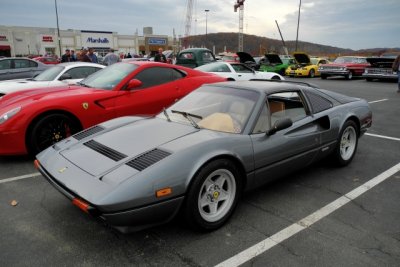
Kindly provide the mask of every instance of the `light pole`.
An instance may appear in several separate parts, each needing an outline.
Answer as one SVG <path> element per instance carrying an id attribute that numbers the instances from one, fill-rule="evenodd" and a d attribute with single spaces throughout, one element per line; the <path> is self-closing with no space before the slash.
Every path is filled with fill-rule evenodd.
<path id="1" fill-rule="evenodd" d="M 300 17 L 301 1 L 301 0 L 300 1 L 299 5 L 298 18 L 297 31 L 296 40 L 295 47 L 295 51 L 297 51 L 298 45 L 298 35 L 299 29 Z"/>
<path id="2" fill-rule="evenodd" d="M 59 25 L 58 15 L 57 6 L 57 0 L 55 0 L 55 7 L 56 15 L 57 27 L 58 41 L 59 51 L 60 59 L 62 55 L 61 46 L 60 34 Z"/>
<path id="3" fill-rule="evenodd" d="M 206 39 L 205 37 L 206 40 L 205 42 L 206 44 L 207 47 L 207 21 L 208 15 L 207 15 L 210 10 L 208 9 L 203 10 L 205 11 L 206 17 Z"/>

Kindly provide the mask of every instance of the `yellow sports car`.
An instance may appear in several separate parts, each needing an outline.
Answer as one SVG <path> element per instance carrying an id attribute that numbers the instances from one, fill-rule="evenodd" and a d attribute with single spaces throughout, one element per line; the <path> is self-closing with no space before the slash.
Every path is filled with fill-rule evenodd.
<path id="1" fill-rule="evenodd" d="M 325 64 L 330 63 L 327 59 L 315 57 L 311 57 L 311 58 L 305 53 L 303 53 L 297 52 L 293 54 L 297 64 L 291 65 L 287 68 L 285 73 L 287 76 L 296 77 L 308 77 L 312 78 L 316 76 L 320 76 L 320 74 L 318 70 L 319 65 L 321 64 Z"/>

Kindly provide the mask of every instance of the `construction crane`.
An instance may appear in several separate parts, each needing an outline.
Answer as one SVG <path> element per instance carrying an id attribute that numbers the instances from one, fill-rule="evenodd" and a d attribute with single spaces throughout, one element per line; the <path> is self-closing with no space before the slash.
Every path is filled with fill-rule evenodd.
<path id="1" fill-rule="evenodd" d="M 238 51 L 243 51 L 243 26 L 244 8 L 244 1 L 246 0 L 237 0 L 237 3 L 234 4 L 234 12 L 237 12 L 238 8 L 239 10 L 239 29 L 238 40 L 239 38 L 238 45 Z"/>
<path id="2" fill-rule="evenodd" d="M 191 29 L 192 19 L 193 4 L 194 0 L 187 0 L 186 16 L 185 23 L 185 32 L 184 36 L 183 47 L 186 48 L 189 46 L 189 38 Z"/>

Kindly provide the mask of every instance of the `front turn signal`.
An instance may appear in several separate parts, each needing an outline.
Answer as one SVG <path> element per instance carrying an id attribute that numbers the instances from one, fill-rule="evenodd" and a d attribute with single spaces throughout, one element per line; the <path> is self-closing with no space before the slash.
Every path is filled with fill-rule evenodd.
<path id="1" fill-rule="evenodd" d="M 158 198 L 166 196 L 172 194 L 172 190 L 169 186 L 168 188 L 164 188 L 156 191 L 156 197 Z"/>

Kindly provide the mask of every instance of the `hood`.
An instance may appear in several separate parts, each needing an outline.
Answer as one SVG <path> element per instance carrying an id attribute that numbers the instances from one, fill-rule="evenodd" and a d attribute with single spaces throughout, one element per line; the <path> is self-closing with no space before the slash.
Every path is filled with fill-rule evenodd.
<path id="1" fill-rule="evenodd" d="M 370 58 L 366 58 L 366 59 L 372 66 L 377 67 L 384 67 L 391 68 L 392 65 L 395 60 L 395 58 L 379 57 L 372 57 Z"/>
<path id="2" fill-rule="evenodd" d="M 199 130 L 189 125 L 184 125 L 172 122 L 169 122 L 159 118 L 151 118 L 130 123 L 101 134 L 90 140 L 86 139 L 60 152 L 66 159 L 79 168 L 93 176 L 100 176 L 105 174 L 128 162 L 130 162 L 140 156 L 156 149 L 160 146 L 181 137 L 198 131 Z M 161 151 L 161 153 L 168 153 L 168 151 Z"/>
<path id="3" fill-rule="evenodd" d="M 311 61 L 309 56 L 305 53 L 294 53 L 293 55 L 295 59 L 298 62 L 296 63 L 303 64 L 311 64 Z"/>
<path id="4" fill-rule="evenodd" d="M 274 54 L 265 54 L 265 58 L 268 60 L 269 64 L 270 65 L 275 64 L 273 65 L 279 64 L 283 64 L 283 63 L 280 57 L 278 56 L 280 55 Z"/>
<path id="5" fill-rule="evenodd" d="M 7 94 L 1 98 L 0 103 L 0 107 L 3 107 L 15 104 L 20 104 L 26 102 L 30 102 L 44 99 L 57 98 L 61 98 L 65 96 L 72 96 L 77 95 L 88 94 L 88 90 L 95 90 L 93 89 L 87 88 L 79 86 L 70 86 L 66 86 L 54 87 L 48 87 L 23 90 L 14 92 Z"/>
<path id="6" fill-rule="evenodd" d="M 238 52 L 235 54 L 237 54 L 239 58 L 241 63 L 252 62 L 256 63 L 256 62 L 252 56 L 246 52 Z"/>

